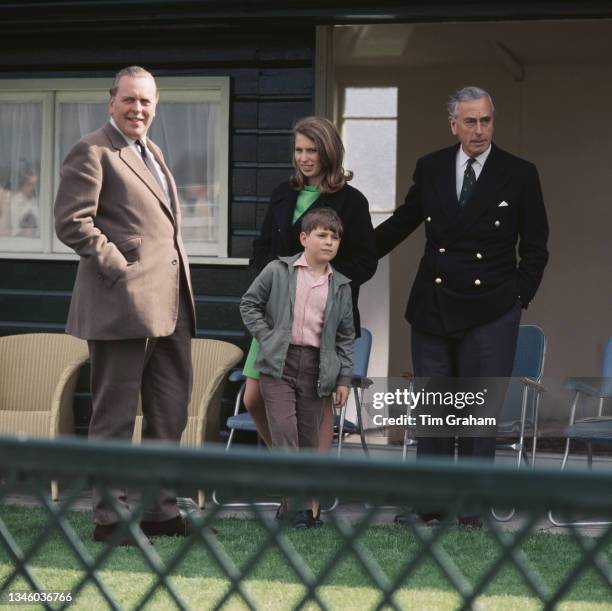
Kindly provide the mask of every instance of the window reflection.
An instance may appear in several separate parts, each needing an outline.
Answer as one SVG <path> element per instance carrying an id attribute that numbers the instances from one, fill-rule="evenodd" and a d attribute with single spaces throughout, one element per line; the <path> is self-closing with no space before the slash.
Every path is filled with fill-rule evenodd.
<path id="1" fill-rule="evenodd" d="M 0 239 L 15 238 L 28 238 L 32 240 L 40 240 L 39 182 L 40 178 L 41 135 L 41 104 L 36 102 L 26 103 L 0 103 L 0 131 L 2 135 L 0 142 Z"/>
<path id="2" fill-rule="evenodd" d="M 176 180 L 182 214 L 182 235 L 190 254 L 216 254 L 219 230 L 220 193 L 215 175 L 215 155 L 217 143 L 216 133 L 220 126 L 215 123 L 218 119 L 217 104 L 198 102 L 160 102 L 149 136 L 161 148 L 166 162 Z M 61 128 L 60 151 L 62 159 L 79 138 L 103 125 L 108 119 L 107 103 L 67 102 L 60 105 L 60 121 Z"/>

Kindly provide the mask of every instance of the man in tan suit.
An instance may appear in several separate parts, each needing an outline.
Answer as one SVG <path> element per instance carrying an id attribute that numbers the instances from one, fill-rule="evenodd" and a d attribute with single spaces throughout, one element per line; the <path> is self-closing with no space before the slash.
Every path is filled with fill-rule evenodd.
<path id="1" fill-rule="evenodd" d="M 104 127 L 83 137 L 68 154 L 61 169 L 61 181 L 55 205 L 55 226 L 58 237 L 80 256 L 67 325 L 67 332 L 88 341 L 91 361 L 91 383 L 93 410 L 89 433 L 91 437 L 128 439 L 132 437 L 139 395 L 144 415 L 143 438 L 179 441 L 185 426 L 192 385 L 191 338 L 195 333 L 195 314 L 188 262 L 180 231 L 181 217 L 176 185 L 159 149 L 145 136 L 155 116 L 158 94 L 154 77 L 142 68 L 136 66 L 122 69 L 116 76 L 109 103 L 110 120 Z M 175 494 L 163 490 L 153 507 L 147 509 L 140 527 L 146 535 L 185 535 L 187 527 L 177 508 Z M 94 540 L 107 541 L 112 537 L 118 522 L 117 513 L 94 492 Z M 112 490 L 117 502 L 127 509 L 126 490 Z"/>

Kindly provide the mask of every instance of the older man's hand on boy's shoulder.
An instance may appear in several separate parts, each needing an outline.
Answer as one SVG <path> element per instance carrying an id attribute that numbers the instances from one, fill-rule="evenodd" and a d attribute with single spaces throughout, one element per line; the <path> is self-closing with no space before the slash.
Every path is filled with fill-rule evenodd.
<path id="1" fill-rule="evenodd" d="M 348 386 L 342 385 L 336 386 L 334 405 L 337 407 L 341 407 L 346 403 L 348 399 L 349 391 Z"/>

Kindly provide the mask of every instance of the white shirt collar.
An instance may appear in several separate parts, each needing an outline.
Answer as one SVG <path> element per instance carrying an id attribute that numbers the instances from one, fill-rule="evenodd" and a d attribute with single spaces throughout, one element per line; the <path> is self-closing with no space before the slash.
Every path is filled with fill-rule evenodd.
<path id="1" fill-rule="evenodd" d="M 121 130 L 117 125 L 112 115 L 109 119 L 110 124 L 120 133 L 127 143 L 129 145 L 135 145 L 136 140 L 130 138 L 124 133 Z M 139 139 L 143 144 L 146 148 L 146 135 Z"/>
<path id="2" fill-rule="evenodd" d="M 490 143 L 488 148 L 481 154 L 474 158 L 474 163 L 479 164 L 482 169 L 489 155 L 492 147 Z M 460 168 L 465 169 L 467 162 L 470 157 L 465 153 L 462 146 L 459 146 L 458 159 L 458 164 Z"/>

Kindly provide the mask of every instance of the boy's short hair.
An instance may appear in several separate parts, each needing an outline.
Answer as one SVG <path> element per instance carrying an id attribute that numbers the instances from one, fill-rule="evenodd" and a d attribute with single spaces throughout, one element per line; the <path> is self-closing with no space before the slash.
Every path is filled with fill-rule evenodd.
<path id="1" fill-rule="evenodd" d="M 332 209 L 328 207 L 320 207 L 306 213 L 303 217 L 301 223 L 301 228 L 302 232 L 309 234 L 318 228 L 322 228 L 331 231 L 341 237 L 343 233 L 343 225 L 337 213 Z"/>

